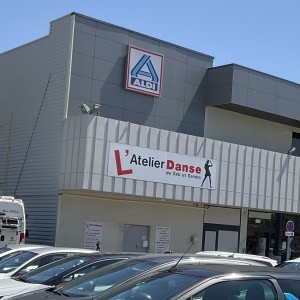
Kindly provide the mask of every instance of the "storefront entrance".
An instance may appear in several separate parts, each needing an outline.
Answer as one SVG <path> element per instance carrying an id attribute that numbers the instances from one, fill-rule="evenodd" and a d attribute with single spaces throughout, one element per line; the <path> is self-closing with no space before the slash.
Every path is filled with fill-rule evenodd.
<path id="1" fill-rule="evenodd" d="M 253 211 L 249 211 L 248 222 L 247 238 L 246 245 L 246 253 L 258 255 L 271 257 L 275 255 L 275 251 L 276 239 L 279 239 L 276 235 L 276 226 L 277 228 L 276 214 L 274 213 L 257 212 Z"/>
<path id="2" fill-rule="evenodd" d="M 237 251 L 239 244 L 239 226 L 230 225 L 216 224 L 208 224 L 204 224 L 202 248 L 203 251 L 224 251 L 233 252 Z"/>

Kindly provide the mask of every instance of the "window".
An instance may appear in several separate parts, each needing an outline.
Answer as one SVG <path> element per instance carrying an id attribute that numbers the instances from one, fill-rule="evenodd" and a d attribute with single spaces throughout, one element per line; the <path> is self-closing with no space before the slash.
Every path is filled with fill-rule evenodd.
<path id="1" fill-rule="evenodd" d="M 15 254 L 0 262 L 0 273 L 8 273 L 14 270 L 29 260 L 33 257 L 37 255 L 38 254 L 28 251 L 22 251 L 15 253 Z"/>
<path id="2" fill-rule="evenodd" d="M 63 282 L 68 282 L 74 279 L 84 275 L 87 273 L 91 272 L 98 269 L 110 264 L 111 264 L 120 260 L 123 260 L 121 259 L 109 259 L 101 261 L 95 263 L 91 263 L 91 264 L 82 268 L 79 268 L 73 272 L 69 274 L 63 278 Z"/>
<path id="3" fill-rule="evenodd" d="M 40 257 L 34 260 L 25 266 L 20 270 L 16 273 L 15 272 L 14 276 L 20 275 L 19 274 L 22 270 L 31 271 L 55 261 L 63 258 L 67 256 L 67 254 L 65 253 L 54 253 L 56 254 L 51 254 Z"/>
<path id="4" fill-rule="evenodd" d="M 266 280 L 232 280 L 218 283 L 211 286 L 207 288 L 187 299 L 188 300 L 251 300 L 276 300 L 278 299 L 276 291 L 273 285 L 270 281 Z"/>
<path id="5" fill-rule="evenodd" d="M 294 153 L 293 154 L 293 155 L 298 156 L 300 156 L 300 133 L 296 132 L 293 132 L 292 135 L 292 147 L 295 147 L 296 149 Z"/>
<path id="6" fill-rule="evenodd" d="M 293 279 L 286 280 L 280 279 L 282 280 L 277 280 L 279 284 L 287 299 L 300 299 L 300 285 L 298 280 L 291 280 Z M 291 295 L 295 297 L 294 298 L 292 297 L 291 296 Z M 288 298 L 287 296 L 288 294 L 289 296 Z"/>

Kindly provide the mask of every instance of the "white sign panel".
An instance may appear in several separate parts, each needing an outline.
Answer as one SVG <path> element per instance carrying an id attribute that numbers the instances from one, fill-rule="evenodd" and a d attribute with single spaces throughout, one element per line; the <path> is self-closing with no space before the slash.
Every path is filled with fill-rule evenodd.
<path id="1" fill-rule="evenodd" d="M 133 46 L 129 45 L 128 52 L 126 82 L 126 89 L 155 96 L 161 96 L 162 77 L 163 55 L 155 53 L 145 50 L 137 48 Z"/>
<path id="2" fill-rule="evenodd" d="M 294 232 L 290 232 L 286 231 L 285 234 L 285 236 L 290 236 L 288 237 L 294 236 Z"/>
<path id="3" fill-rule="evenodd" d="M 170 238 L 171 228 L 169 227 L 163 227 L 157 226 L 159 227 L 156 227 L 155 247 L 155 253 L 163 253 L 169 251 L 170 242 Z"/>
<path id="4" fill-rule="evenodd" d="M 108 176 L 110 176 L 149 181 L 163 183 L 202 188 L 214 189 L 215 187 L 216 170 L 217 168 L 215 160 L 208 159 L 162 151 L 111 142 L 109 149 Z"/>
<path id="5" fill-rule="evenodd" d="M 84 247 L 86 249 L 96 250 L 100 251 L 101 248 L 102 238 L 103 223 L 101 222 L 86 222 L 85 225 Z"/>

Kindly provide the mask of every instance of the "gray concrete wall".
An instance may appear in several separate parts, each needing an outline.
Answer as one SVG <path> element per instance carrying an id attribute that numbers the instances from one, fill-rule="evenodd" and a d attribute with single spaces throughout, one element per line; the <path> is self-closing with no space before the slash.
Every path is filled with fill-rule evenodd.
<path id="1" fill-rule="evenodd" d="M 125 224 L 145 225 L 150 227 L 149 252 L 154 254 L 155 246 L 155 230 L 156 226 L 166 226 L 171 228 L 170 248 L 174 253 L 178 253 L 186 251 L 190 245 L 190 236 L 196 236 L 201 237 L 203 228 L 203 217 L 204 211 L 193 207 L 181 206 L 162 203 L 156 203 L 137 201 L 116 200 L 97 197 L 92 197 L 83 192 L 81 195 L 70 195 L 67 193 L 60 197 L 60 209 L 59 207 L 60 220 L 76 220 L 72 226 L 64 226 L 63 222 L 58 225 L 58 231 L 56 239 L 56 245 L 61 246 L 84 247 L 84 234 L 85 222 L 103 222 L 103 237 L 101 245 L 102 251 L 121 251 Z M 190 251 L 194 253 L 201 251 L 202 239 L 193 246 Z M 184 219 L 184 226 L 178 220 Z"/>
<path id="2" fill-rule="evenodd" d="M 251 116 L 215 107 L 206 107 L 205 130 L 204 136 L 209 138 L 252 147 L 269 150 L 286 154 L 292 145 L 292 131 L 299 131 L 299 128 Z"/>

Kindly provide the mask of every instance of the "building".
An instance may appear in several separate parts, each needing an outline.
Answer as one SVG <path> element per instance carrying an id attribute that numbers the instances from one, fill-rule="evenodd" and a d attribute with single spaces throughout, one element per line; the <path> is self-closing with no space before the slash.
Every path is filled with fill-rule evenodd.
<path id="1" fill-rule="evenodd" d="M 75 13 L 71 14 L 51 22 L 49 35 L 4 53 L 0 54 L 0 96 L 1 102 L 0 121 L 0 177 L 2 194 L 14 195 L 23 199 L 27 210 L 29 235 L 27 241 L 38 243 L 94 248 L 98 244 L 103 251 L 123 250 L 147 252 L 184 251 L 194 243 L 190 251 L 210 250 L 245 251 L 268 255 L 281 255 L 288 246 L 286 235 L 300 234 L 299 178 L 300 124 L 300 88 L 297 84 L 235 64 L 213 67 L 213 57 Z M 292 146 L 296 148 L 293 153 L 287 153 Z"/>

